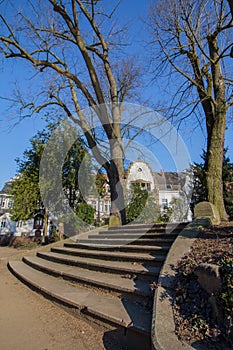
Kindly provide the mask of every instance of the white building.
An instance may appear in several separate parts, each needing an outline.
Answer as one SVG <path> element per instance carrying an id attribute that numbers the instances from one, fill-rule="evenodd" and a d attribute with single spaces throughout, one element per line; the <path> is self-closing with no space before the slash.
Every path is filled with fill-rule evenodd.
<path id="1" fill-rule="evenodd" d="M 192 217 L 190 209 L 191 187 L 191 180 L 189 176 L 184 172 L 179 173 L 175 172 L 164 172 L 163 168 L 160 172 L 153 172 L 148 163 L 147 163 L 139 159 L 130 165 L 126 173 L 126 189 L 129 190 L 132 184 L 136 183 L 140 184 L 141 189 L 147 190 L 150 195 L 154 198 L 154 202 L 163 209 L 169 207 L 175 200 L 179 200 L 182 203 L 183 209 L 181 209 L 187 212 L 186 219 L 191 222 Z M 178 221 L 179 219 L 179 215 L 177 215 Z"/>
<path id="2" fill-rule="evenodd" d="M 29 220 L 25 221 L 21 220 L 16 222 L 16 221 L 11 220 L 11 217 L 9 211 L 12 205 L 12 197 L 8 192 L 9 188 L 11 184 L 14 179 L 12 179 L 4 185 L 3 189 L 0 192 L 0 235 L 4 235 L 6 234 L 18 236 L 21 236 L 25 234 L 32 234 L 33 230 L 33 224 L 34 220 L 33 218 Z"/>
<path id="3" fill-rule="evenodd" d="M 162 210 L 170 206 L 175 200 L 179 200 L 182 204 L 182 210 L 187 212 L 186 218 L 189 222 L 192 218 L 191 211 L 189 210 L 190 198 L 191 198 L 190 185 L 191 180 L 185 172 L 180 173 L 174 172 L 164 172 L 162 169 L 161 172 L 153 172 L 148 163 L 147 163 L 139 159 L 136 161 L 131 163 L 125 174 L 125 179 L 124 183 L 126 198 L 128 198 L 127 194 L 130 193 L 132 185 L 136 183 L 140 185 L 141 189 L 147 190 L 150 196 L 154 201 Z M 96 191 L 90 192 L 86 202 L 91 205 L 96 210 L 96 218 L 103 219 L 108 218 L 110 214 L 111 204 L 110 191 L 106 175 L 104 175 L 107 182 L 105 188 L 105 195 L 101 198 L 96 195 Z M 174 221 L 179 220 L 179 215 L 173 218 Z M 181 209 L 177 207 L 177 211 Z"/>

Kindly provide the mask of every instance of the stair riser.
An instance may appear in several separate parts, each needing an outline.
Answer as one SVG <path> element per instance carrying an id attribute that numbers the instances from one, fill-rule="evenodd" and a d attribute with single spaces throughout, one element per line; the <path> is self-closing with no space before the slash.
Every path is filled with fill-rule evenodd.
<path id="1" fill-rule="evenodd" d="M 86 243 L 82 243 L 80 248 L 78 249 L 88 249 L 93 251 L 97 251 L 97 250 L 101 251 L 105 251 L 106 250 L 110 252 L 118 252 L 125 253 L 129 252 L 130 253 L 134 253 L 143 254 L 143 253 L 156 255 L 155 254 L 161 255 L 165 255 L 169 251 L 169 247 L 157 247 L 151 248 L 144 246 L 138 245 L 130 247 L 130 245 L 124 245 L 118 246 L 113 244 L 109 245 L 108 246 L 106 241 L 106 243 L 101 243 L 91 244 L 91 242 Z"/>
<path id="2" fill-rule="evenodd" d="M 153 282 L 153 278 L 148 279 L 148 292 L 147 294 L 140 291 L 135 290 L 134 292 L 125 288 L 123 288 L 120 286 L 108 285 L 104 285 L 98 282 L 99 281 L 94 281 L 86 279 L 78 278 L 77 277 L 61 271 L 55 271 L 54 269 L 50 269 L 39 265 L 27 260 L 27 259 L 23 258 L 23 260 L 26 264 L 35 269 L 42 272 L 55 277 L 60 277 L 68 281 L 74 282 L 83 286 L 92 287 L 100 289 L 104 291 L 112 292 L 118 296 L 120 297 L 123 295 L 132 298 L 136 298 L 140 297 L 144 300 L 149 300 L 152 296 L 149 295 L 149 285 Z"/>
<path id="3" fill-rule="evenodd" d="M 109 233 L 107 234 L 89 235 L 88 238 L 93 238 L 91 239 L 98 238 L 105 239 L 103 238 L 114 239 L 119 238 L 133 240 L 145 240 L 152 239 L 156 241 L 174 240 L 177 236 L 177 234 L 158 234 L 150 233 L 145 235 L 141 235 L 133 233 L 127 232 L 129 233 L 120 233 L 118 232 L 113 234 Z"/>
<path id="4" fill-rule="evenodd" d="M 101 271 L 104 272 L 118 274 L 128 274 L 130 270 L 126 269 L 117 267 L 110 266 L 112 267 L 105 267 L 88 263 L 75 261 L 69 261 L 65 259 L 56 257 L 52 257 L 44 256 L 43 253 L 38 252 L 37 255 L 38 257 L 54 262 L 68 265 L 73 266 L 75 266 L 88 269 L 89 270 L 101 272 Z M 140 272 L 136 270 L 131 270 L 130 273 L 135 274 L 141 278 L 147 279 L 152 277 L 155 279 L 157 278 L 159 273 L 158 274 L 154 273 L 150 273 L 149 271 L 142 271 Z M 162 263 L 158 262 L 157 265 L 152 265 L 155 266 L 162 267 Z"/>
<path id="5" fill-rule="evenodd" d="M 95 254 L 90 251 L 86 252 L 87 251 L 81 251 L 77 252 L 73 251 L 66 251 L 61 249 L 51 248 L 51 252 L 59 253 L 60 254 L 64 254 L 72 256 L 78 256 L 82 257 L 93 258 L 108 261 L 124 261 L 128 262 L 129 261 L 142 263 L 146 263 L 152 265 L 153 265 L 159 262 L 164 262 L 166 257 L 165 255 L 160 258 L 161 257 L 155 257 L 147 258 L 139 256 L 135 256 L 133 257 L 125 255 L 124 258 L 120 256 L 114 255 L 116 256 L 112 256 L 104 255 L 104 252 L 100 252 L 100 254 Z"/>
<path id="6" fill-rule="evenodd" d="M 153 247 L 153 251 L 157 252 L 164 251 L 168 251 L 170 248 L 171 244 L 166 244 L 166 242 L 163 242 L 163 244 L 157 245 L 157 242 L 150 241 L 144 240 L 146 241 L 135 241 L 131 242 L 128 240 L 120 240 L 96 239 L 81 239 L 76 242 L 82 245 L 86 245 L 87 247 L 92 246 L 99 246 L 108 250 L 108 245 L 110 249 L 114 249 L 114 245 L 116 249 L 117 252 L 120 248 L 122 248 L 127 251 L 128 251 L 132 250 L 131 246 L 138 246 L 138 249 L 140 249 L 140 246 L 146 246 Z M 148 252 L 152 249 L 148 247 Z"/>
<path id="7" fill-rule="evenodd" d="M 166 230 L 156 231 L 152 230 L 148 231 L 142 230 L 141 231 L 135 230 L 109 230 L 107 231 L 100 231 L 99 230 L 98 235 L 108 235 L 113 236 L 118 234 L 119 235 L 134 235 L 138 237 L 147 236 L 153 235 L 158 237 L 161 236 L 172 236 L 176 235 L 177 236 L 181 231 L 182 230 L 164 231 Z"/>
<path id="8" fill-rule="evenodd" d="M 120 238 L 114 237 L 105 237 L 105 238 L 100 236 L 98 237 L 93 237 L 91 236 L 87 238 L 81 238 L 77 240 L 77 243 L 86 241 L 95 243 L 96 242 L 107 242 L 107 244 L 118 244 L 139 245 L 152 245 L 156 246 L 160 244 L 161 245 L 171 245 L 171 243 L 173 243 L 175 239 L 172 242 L 168 241 L 167 243 L 166 239 L 162 240 L 159 242 L 156 241 L 156 239 L 148 239 L 133 240 L 133 238 L 125 236 L 126 237 L 118 237 Z"/>
<path id="9" fill-rule="evenodd" d="M 105 250 L 106 248 L 110 251 L 129 252 L 148 253 L 160 253 L 160 252 L 164 253 L 168 252 L 169 248 L 168 246 L 160 249 L 160 247 L 158 247 L 159 249 L 154 248 L 150 249 L 149 247 L 139 245 L 135 247 L 128 245 L 123 245 L 119 247 L 113 246 L 112 248 L 111 246 L 107 247 L 102 246 L 97 244 L 95 245 L 91 245 L 91 243 L 89 242 L 90 244 L 83 243 L 81 244 L 77 244 L 77 246 L 72 245 L 72 243 L 70 244 L 64 244 L 64 247 L 76 249 L 74 248 L 80 249 L 99 250 Z"/>
<path id="10" fill-rule="evenodd" d="M 159 246 L 166 246 L 170 247 L 174 240 L 171 242 L 166 242 L 166 240 L 162 241 L 158 245 L 156 240 L 150 239 L 145 239 L 134 241 L 127 238 L 104 238 L 100 237 L 92 238 L 94 237 L 90 237 L 86 238 L 81 238 L 77 240 L 77 243 L 84 243 L 84 242 L 88 243 L 97 244 L 101 243 L 109 245 L 123 245 L 123 244 L 128 246 L 132 245 L 136 245 L 140 246 L 141 245 L 146 246 L 146 245 L 150 246 L 154 246 L 155 248 Z"/>
<path id="11" fill-rule="evenodd" d="M 172 224 L 153 225 L 129 225 L 112 227 L 108 228 L 108 231 L 139 231 L 137 232 L 145 231 L 149 232 L 154 231 L 152 232 L 165 231 L 163 232 L 170 230 L 168 231 L 176 230 L 180 232 L 180 231 L 184 229 L 187 225 L 186 223 L 182 223 L 180 224 L 176 224 L 170 225 Z M 100 232 L 105 232 L 103 231 L 102 231 Z"/>

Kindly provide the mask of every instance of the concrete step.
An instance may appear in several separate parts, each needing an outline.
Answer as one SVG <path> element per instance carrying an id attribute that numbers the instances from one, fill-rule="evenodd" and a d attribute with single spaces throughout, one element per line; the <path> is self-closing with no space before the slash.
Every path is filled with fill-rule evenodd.
<path id="1" fill-rule="evenodd" d="M 151 310 L 148 310 L 138 302 L 125 299 L 126 298 L 121 299 L 110 295 L 97 293 L 91 289 L 82 287 L 78 287 L 68 283 L 63 280 L 46 274 L 32 268 L 21 261 L 10 261 L 8 265 L 12 273 L 29 286 L 44 295 L 54 300 L 79 311 L 81 314 L 88 315 L 101 320 L 107 324 L 109 323 L 114 325 L 123 327 L 127 330 L 132 329 L 149 337 L 150 336 L 151 322 Z"/>
<path id="2" fill-rule="evenodd" d="M 50 275 L 57 277 L 61 277 L 66 280 L 70 280 L 81 284 L 95 287 L 110 291 L 112 291 L 123 294 L 128 294 L 134 296 L 146 298 L 152 296 L 150 289 L 150 285 L 154 279 L 152 278 L 145 280 L 140 279 L 137 275 L 127 274 L 114 274 L 103 272 L 98 271 L 94 271 L 83 268 L 61 264 L 42 259 L 38 257 L 24 257 L 23 260 L 25 263 L 34 268 Z"/>
<path id="3" fill-rule="evenodd" d="M 111 231 L 128 231 L 128 230 L 132 231 L 136 231 L 141 232 L 141 231 L 148 232 L 171 232 L 174 230 L 178 230 L 180 231 L 185 228 L 185 226 L 189 223 L 185 222 L 180 222 L 182 223 L 170 223 L 150 224 L 130 224 L 121 226 L 117 226 L 109 228 L 108 230 Z"/>
<path id="4" fill-rule="evenodd" d="M 148 263 L 152 264 L 158 262 L 162 262 L 166 259 L 166 254 L 158 254 L 153 252 L 151 253 L 147 253 L 125 252 L 119 252 L 102 250 L 98 251 L 86 249 L 80 249 L 76 248 L 74 249 L 62 247 L 52 247 L 51 252 L 62 254 L 77 256 L 83 257 L 94 258 L 113 261 L 113 260 L 118 261 L 126 261 L 137 262 Z"/>
<path id="5" fill-rule="evenodd" d="M 91 240 L 86 239 L 88 240 L 79 240 L 78 243 L 66 243 L 65 242 L 64 247 L 69 248 L 85 249 L 94 250 L 101 250 L 108 249 L 109 251 L 114 250 L 114 251 L 141 252 L 167 252 L 170 248 L 170 244 L 162 245 L 142 245 L 124 244 L 120 245 L 119 243 L 122 243 L 122 240 L 114 242 L 114 244 L 108 244 L 112 242 L 110 242 L 106 241 L 99 243 L 99 241 L 94 242 Z"/>
<path id="6" fill-rule="evenodd" d="M 149 247 L 152 249 L 150 250 L 158 251 L 162 250 L 166 251 L 170 248 L 171 244 L 166 244 L 166 242 L 162 242 L 164 243 L 159 246 L 153 240 L 147 239 L 139 241 L 130 241 L 129 239 L 125 239 L 117 238 L 118 239 L 110 238 L 106 238 L 102 239 L 101 237 L 95 238 L 89 237 L 91 238 L 79 239 L 76 243 L 82 244 L 86 244 L 87 246 L 91 245 L 95 246 L 101 245 L 105 245 L 107 250 L 107 247 L 111 248 L 111 246 L 116 246 L 116 251 L 119 246 L 120 249 L 123 245 L 124 246 L 129 250 L 134 248 L 135 249 L 140 249 L 140 246 Z"/>
<path id="7" fill-rule="evenodd" d="M 156 279 L 160 271 L 161 263 L 156 266 L 148 264 L 142 264 L 135 262 L 109 261 L 91 258 L 76 256 L 72 256 L 63 254 L 48 252 L 49 253 L 39 252 L 38 251 L 37 256 L 43 259 L 55 262 L 62 264 L 65 264 L 73 266 L 78 266 L 83 268 L 92 270 L 96 271 L 100 271 L 109 272 L 115 274 L 123 274 L 127 275 L 128 274 L 140 276 L 145 278 L 152 277 Z"/>
<path id="8" fill-rule="evenodd" d="M 98 238 L 96 237 L 102 238 L 117 239 L 115 238 L 130 239 L 138 239 L 142 240 L 146 239 L 152 239 L 156 241 L 169 240 L 173 241 L 178 235 L 178 233 L 148 233 L 141 235 L 133 231 L 124 232 L 122 231 L 100 231 L 99 234 L 90 234 L 89 233 L 88 238 Z"/>

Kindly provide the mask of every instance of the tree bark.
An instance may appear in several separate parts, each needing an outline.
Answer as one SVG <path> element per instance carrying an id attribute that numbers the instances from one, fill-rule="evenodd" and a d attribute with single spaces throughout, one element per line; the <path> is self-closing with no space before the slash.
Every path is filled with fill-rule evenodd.
<path id="1" fill-rule="evenodd" d="M 228 0 L 229 5 L 232 17 L 233 20 L 233 0 Z"/>
<path id="2" fill-rule="evenodd" d="M 48 208 L 45 208 L 44 211 L 43 229 L 43 237 L 42 239 L 44 243 L 45 241 L 45 237 L 48 236 L 48 219 L 49 215 L 48 212 Z"/>
<path id="3" fill-rule="evenodd" d="M 116 216 L 119 221 L 122 225 L 126 223 L 125 202 L 124 197 L 124 188 L 123 181 L 124 177 L 123 160 L 123 155 L 122 146 L 119 138 L 117 137 L 111 140 L 111 158 L 110 165 L 107 172 L 108 173 L 109 183 L 111 195 L 111 215 Z M 118 127 L 116 123 L 115 127 L 115 131 L 119 132 L 120 132 L 120 129 L 117 131 Z"/>
<path id="4" fill-rule="evenodd" d="M 209 36 L 208 43 L 211 60 L 211 68 L 213 89 L 215 100 L 215 104 L 210 113 L 206 113 L 207 137 L 208 142 L 207 145 L 207 154 L 205 166 L 206 168 L 206 177 L 208 201 L 214 204 L 217 208 L 219 212 L 221 220 L 227 221 L 228 217 L 225 208 L 223 196 L 223 190 L 222 171 L 224 155 L 224 147 L 226 124 L 226 114 L 227 110 L 226 106 L 225 85 L 222 73 L 220 60 L 219 59 L 219 49 L 216 34 Z"/>
<path id="5" fill-rule="evenodd" d="M 222 169 L 223 161 L 224 153 L 223 155 L 224 143 L 224 136 L 226 125 L 226 114 L 223 112 L 218 115 L 212 123 L 211 130 L 208 134 L 208 138 L 207 153 L 205 165 L 206 173 L 207 193 L 208 201 L 214 204 L 218 210 L 220 215 L 221 220 L 225 221 L 229 220 L 226 212 L 224 203 L 223 198 L 223 192 Z"/>

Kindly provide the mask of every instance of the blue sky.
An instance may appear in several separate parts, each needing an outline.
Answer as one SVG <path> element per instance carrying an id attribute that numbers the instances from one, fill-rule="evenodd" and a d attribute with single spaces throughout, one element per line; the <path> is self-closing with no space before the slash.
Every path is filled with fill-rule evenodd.
<path id="1" fill-rule="evenodd" d="M 24 64 L 7 61 L 1 64 L 0 95 L 0 145 L 1 149 L 0 156 L 0 188 L 11 178 L 16 174 L 16 164 L 15 159 L 22 156 L 24 151 L 30 144 L 29 140 L 38 130 L 43 128 L 46 123 L 42 120 L 42 116 L 38 115 L 32 118 L 27 118 L 14 126 L 17 119 L 13 119 L 9 108 L 9 104 L 1 97 L 13 97 L 14 81 L 20 81 L 24 73 L 25 69 Z M 128 22 L 129 32 L 131 32 L 133 44 L 131 48 L 135 53 L 140 52 L 143 48 L 143 43 L 146 39 L 147 33 L 145 30 L 143 22 L 147 15 L 149 0 L 123 0 L 118 10 L 122 22 Z M 180 136 L 184 139 L 192 161 L 200 162 L 200 155 L 206 143 L 205 136 L 200 129 L 193 130 L 192 126 L 189 122 L 180 128 Z M 155 103 L 160 93 L 157 87 L 148 80 L 144 82 L 145 87 L 142 87 L 145 97 L 151 101 L 151 106 Z M 226 134 L 226 144 L 229 148 L 228 154 L 233 162 L 233 152 L 232 141 L 233 137 L 232 126 L 231 124 Z M 30 88 L 31 81 L 26 81 L 25 92 Z M 169 165 L 165 161 L 163 168 L 169 171 Z M 21 5 L 24 1 L 16 0 L 15 3 Z"/>

